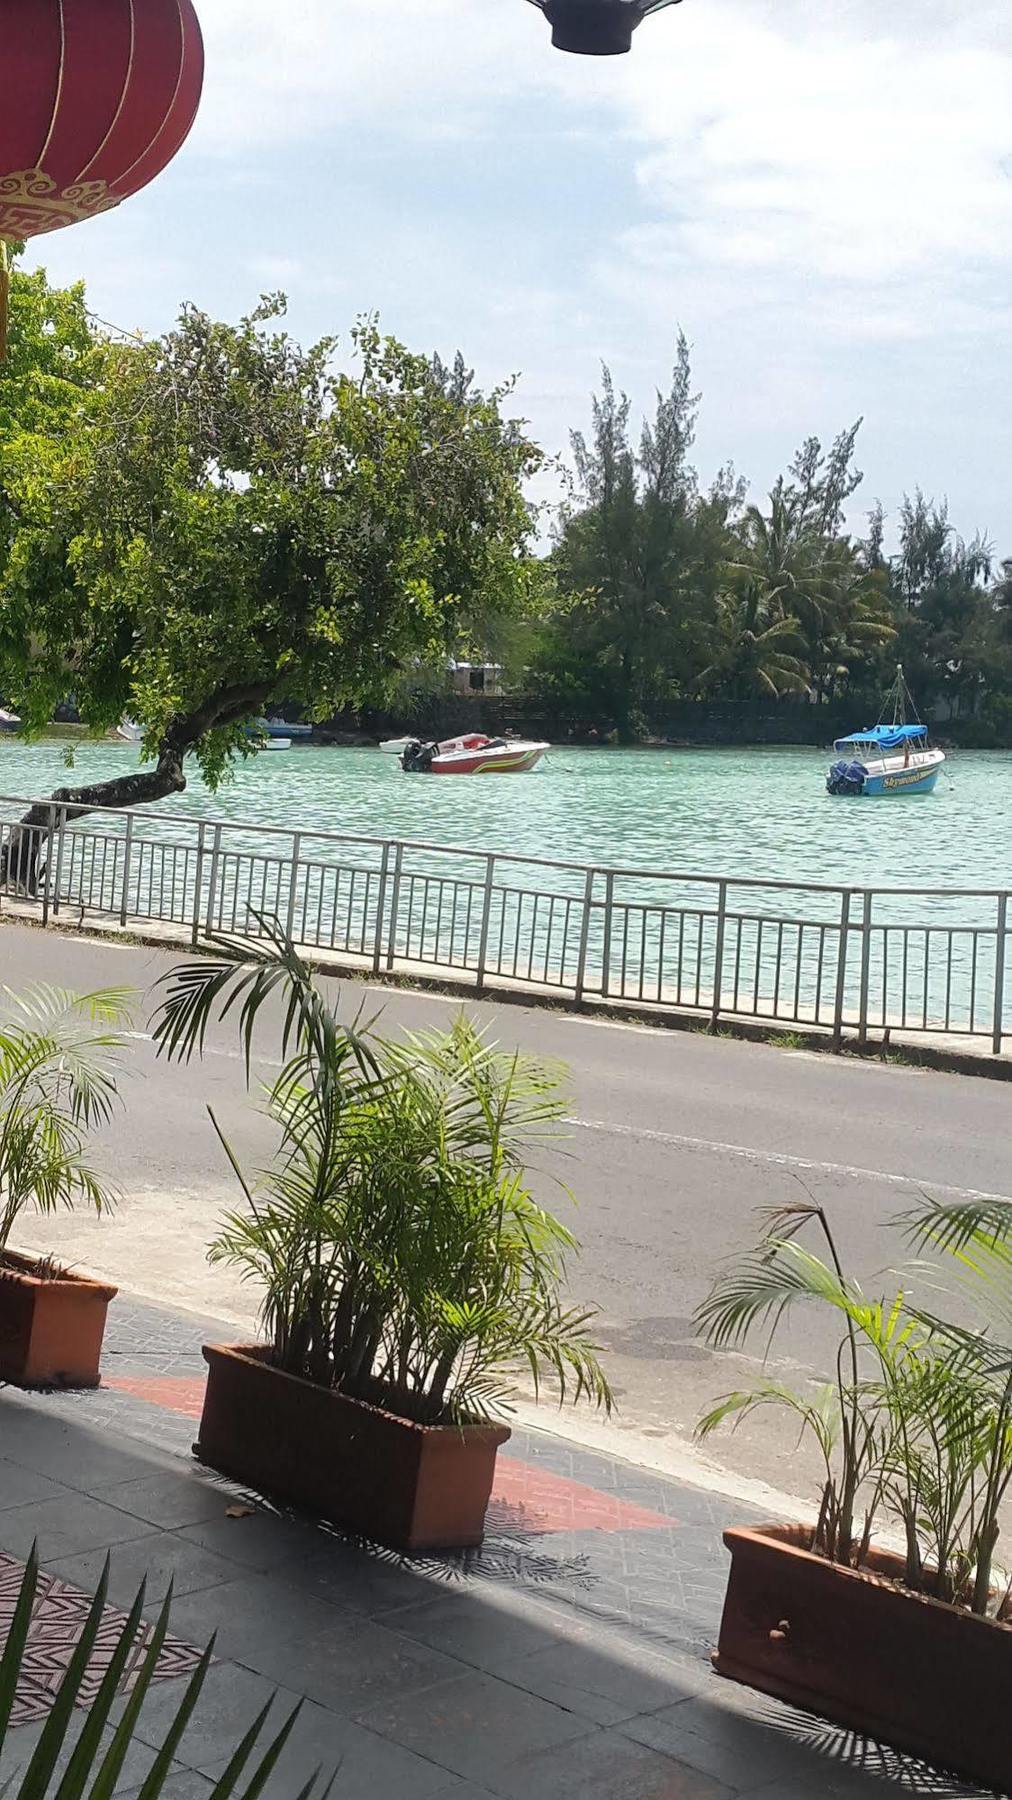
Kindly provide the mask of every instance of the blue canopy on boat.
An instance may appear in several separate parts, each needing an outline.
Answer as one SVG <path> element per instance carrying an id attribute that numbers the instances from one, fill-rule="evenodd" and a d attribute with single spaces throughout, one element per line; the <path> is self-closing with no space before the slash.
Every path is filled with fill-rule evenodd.
<path id="1" fill-rule="evenodd" d="M 918 723 L 898 725 L 877 725 L 836 740 L 837 746 L 863 744 L 874 744 L 885 750 L 896 749 L 911 740 L 926 737 L 928 730 L 927 726 Z"/>

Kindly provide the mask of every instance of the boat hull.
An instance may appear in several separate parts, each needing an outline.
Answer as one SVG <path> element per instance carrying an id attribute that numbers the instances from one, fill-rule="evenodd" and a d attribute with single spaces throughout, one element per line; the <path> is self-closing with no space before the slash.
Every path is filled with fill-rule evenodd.
<path id="1" fill-rule="evenodd" d="M 481 774 L 519 772 L 525 772 L 536 767 L 548 746 L 534 745 L 515 750 L 498 749 L 491 751 L 457 752 L 447 756 L 433 758 L 430 772 L 439 775 Z"/>
<path id="2" fill-rule="evenodd" d="M 908 762 L 898 758 L 855 760 L 849 763 L 838 762 L 832 766 L 827 777 L 827 790 L 832 796 L 888 797 L 930 794 L 934 789 L 945 760 L 943 751 L 932 749 L 920 752 Z"/>
<path id="3" fill-rule="evenodd" d="M 927 770 L 902 770 L 891 773 L 870 775 L 865 779 L 864 796 L 875 797 L 931 793 L 935 788 L 940 770 L 940 765 Z"/>

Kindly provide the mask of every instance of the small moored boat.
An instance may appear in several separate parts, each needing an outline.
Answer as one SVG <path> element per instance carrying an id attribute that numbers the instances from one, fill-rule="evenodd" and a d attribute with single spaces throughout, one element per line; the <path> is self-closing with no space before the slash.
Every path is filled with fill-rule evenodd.
<path id="1" fill-rule="evenodd" d="M 117 736 L 128 743 L 137 744 L 142 741 L 144 734 L 143 727 L 134 721 L 124 716 L 116 728 Z"/>
<path id="2" fill-rule="evenodd" d="M 401 757 L 401 766 L 407 772 L 427 772 L 440 775 L 524 772 L 534 768 L 550 746 L 545 742 L 520 739 L 490 738 L 482 734 L 475 733 L 436 743 L 424 744 L 415 740 L 406 747 Z"/>
<path id="3" fill-rule="evenodd" d="M 308 740 L 312 735 L 313 726 L 308 723 L 292 723 L 276 717 L 262 717 L 256 720 L 256 729 L 270 740 L 279 740 L 284 742 L 286 747 L 290 747 L 293 740 Z"/>
<path id="4" fill-rule="evenodd" d="M 895 681 L 886 702 L 892 704 L 893 718 L 891 723 L 879 723 L 836 740 L 834 746 L 838 760 L 831 765 L 826 778 L 827 791 L 832 795 L 890 796 L 900 794 L 927 794 L 933 791 L 945 759 L 944 752 L 930 745 L 928 727 L 917 720 L 908 723 L 905 716 L 910 699 L 901 669 L 898 665 Z"/>

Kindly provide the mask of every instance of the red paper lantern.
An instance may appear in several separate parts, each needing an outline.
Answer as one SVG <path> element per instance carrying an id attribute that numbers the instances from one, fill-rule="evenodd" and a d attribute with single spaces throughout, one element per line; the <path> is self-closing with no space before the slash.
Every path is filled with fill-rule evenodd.
<path id="1" fill-rule="evenodd" d="M 33 237 L 98 215 L 146 185 L 169 163 L 187 137 L 198 107 L 203 75 L 201 30 L 190 0 L 2 0 L 0 31 L 0 240 L 7 242 Z"/>

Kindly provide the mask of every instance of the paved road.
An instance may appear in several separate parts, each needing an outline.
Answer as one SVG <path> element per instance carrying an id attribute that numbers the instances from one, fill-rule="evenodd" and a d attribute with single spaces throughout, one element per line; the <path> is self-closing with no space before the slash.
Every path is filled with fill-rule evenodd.
<path id="1" fill-rule="evenodd" d="M 704 1404 L 755 1371 L 746 1359 L 712 1355 L 695 1338 L 691 1317 L 722 1258 L 755 1235 L 754 1210 L 811 1194 L 830 1209 L 848 1265 L 863 1279 L 873 1278 L 899 1250 L 885 1223 L 922 1191 L 980 1191 L 1012 1196 L 1012 1093 L 1002 1083 L 755 1046 L 725 1039 L 596 1022 L 538 1009 L 483 1004 L 472 1009 L 505 1043 L 561 1058 L 570 1066 L 573 1135 L 556 1166 L 576 1194 L 583 1256 L 572 1277 L 575 1295 L 602 1308 L 601 1337 L 621 1403 L 621 1430 L 676 1452 Z M 209 1101 L 244 1162 L 255 1164 L 269 1155 L 272 1135 L 247 1098 L 231 1031 L 215 1028 L 204 1065 L 156 1067 L 140 1007 L 125 1114 L 109 1133 L 108 1151 L 125 1197 L 115 1220 L 44 1220 L 21 1235 L 103 1269 L 128 1288 L 207 1311 L 250 1316 L 256 1303 L 227 1270 L 207 1268 L 202 1252 L 221 1207 L 236 1195 L 204 1110 Z M 0 979 L 15 988 L 39 977 L 78 987 L 126 982 L 143 991 L 177 956 L 8 925 L 0 931 Z M 722 1466 L 795 1491 L 811 1471 L 787 1433 L 762 1426 L 711 1446 Z M 370 1003 L 383 1005 L 385 1030 L 445 1022 L 457 1001 L 370 987 Z M 828 1367 L 831 1345 L 813 1321 L 802 1321 L 778 1354 L 777 1370 L 802 1376 Z M 350 1009 L 363 989 L 348 982 L 341 1005 Z"/>

